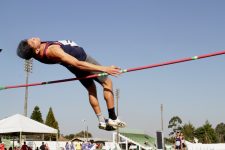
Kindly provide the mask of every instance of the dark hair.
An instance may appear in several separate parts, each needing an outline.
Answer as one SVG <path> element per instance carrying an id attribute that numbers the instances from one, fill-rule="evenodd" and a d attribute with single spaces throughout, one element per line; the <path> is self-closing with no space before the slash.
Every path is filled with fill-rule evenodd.
<path id="1" fill-rule="evenodd" d="M 34 52 L 33 51 L 33 50 L 29 45 L 27 41 L 28 40 L 22 40 L 19 44 L 17 50 L 17 55 L 22 58 L 28 60 L 33 57 Z"/>

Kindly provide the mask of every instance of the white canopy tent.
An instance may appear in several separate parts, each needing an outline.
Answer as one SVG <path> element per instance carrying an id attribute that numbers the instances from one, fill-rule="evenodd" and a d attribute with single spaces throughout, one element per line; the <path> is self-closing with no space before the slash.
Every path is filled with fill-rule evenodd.
<path id="1" fill-rule="evenodd" d="M 15 115 L 11 116 L 7 118 L 0 120 L 0 134 L 21 133 L 20 134 L 20 140 L 21 142 L 21 137 L 22 133 L 31 134 L 36 134 L 34 133 L 41 134 L 57 134 L 58 132 L 57 130 L 53 128 L 36 121 L 22 115 L 18 114 Z"/>

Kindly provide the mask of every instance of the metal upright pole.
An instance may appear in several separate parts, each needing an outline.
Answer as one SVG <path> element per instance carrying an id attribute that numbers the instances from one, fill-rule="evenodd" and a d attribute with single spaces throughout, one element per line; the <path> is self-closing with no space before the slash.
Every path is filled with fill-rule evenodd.
<path id="1" fill-rule="evenodd" d="M 162 137 L 162 146 L 163 150 L 165 146 L 164 143 L 165 145 L 164 140 L 164 134 L 163 121 L 163 104 L 161 104 L 161 123 Z"/>
<path id="2" fill-rule="evenodd" d="M 84 122 L 84 130 L 83 137 L 84 135 L 84 140 L 86 140 L 86 123 L 85 125 L 86 121 L 87 120 L 83 119 L 82 122 Z"/>
<path id="3" fill-rule="evenodd" d="M 25 94 L 24 107 L 24 116 L 28 117 L 27 116 L 27 111 L 28 103 L 27 105 L 28 101 L 28 87 L 25 87 Z M 26 70 L 26 84 L 28 84 L 28 80 L 29 76 L 28 78 L 29 74 Z"/>
<path id="4" fill-rule="evenodd" d="M 33 59 L 28 59 L 30 60 L 25 60 L 24 71 L 25 69 L 26 75 L 26 84 L 28 84 L 29 78 L 29 73 L 33 72 L 32 71 L 32 65 Z M 25 93 L 24 108 L 24 116 L 27 116 L 28 102 L 28 87 L 26 87 L 25 89 Z"/>
<path id="5" fill-rule="evenodd" d="M 117 110 L 116 108 L 117 116 L 119 115 L 119 103 L 118 105 L 119 97 L 119 89 L 116 89 L 116 106 Z M 119 127 L 117 127 L 117 141 L 116 139 L 117 143 L 118 145 L 119 139 Z"/>
<path id="6" fill-rule="evenodd" d="M 161 130 L 163 131 L 164 130 L 163 127 L 163 104 L 161 104 Z"/>
<path id="7" fill-rule="evenodd" d="M 87 133 L 86 131 L 87 135 L 86 134 L 87 141 L 89 141 L 88 138 L 89 138 L 88 131 L 88 123 L 86 127 L 87 127 L 87 131 L 86 129 Z"/>

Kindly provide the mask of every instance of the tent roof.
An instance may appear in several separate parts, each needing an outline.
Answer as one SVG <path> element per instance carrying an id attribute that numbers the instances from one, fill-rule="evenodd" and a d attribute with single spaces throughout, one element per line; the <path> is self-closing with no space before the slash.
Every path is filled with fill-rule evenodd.
<path id="1" fill-rule="evenodd" d="M 0 120 L 0 134 L 12 133 L 17 132 L 35 133 L 49 133 L 56 134 L 58 131 L 55 129 L 46 125 L 36 121 L 24 116 L 19 114 L 16 114 L 14 115 L 4 119 Z"/>

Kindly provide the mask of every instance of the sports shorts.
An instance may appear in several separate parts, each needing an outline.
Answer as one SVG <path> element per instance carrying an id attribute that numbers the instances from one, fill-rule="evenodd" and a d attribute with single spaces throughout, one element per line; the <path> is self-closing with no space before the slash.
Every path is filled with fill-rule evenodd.
<path id="1" fill-rule="evenodd" d="M 77 78 L 89 76 L 90 75 L 102 73 L 103 72 L 95 71 L 87 71 L 81 70 L 77 68 L 70 66 L 66 66 L 67 69 L 71 71 L 74 75 L 76 75 Z M 109 77 L 106 76 L 100 76 L 95 78 L 85 79 L 79 80 L 83 86 L 87 88 L 95 83 L 93 82 L 96 81 L 101 84 Z M 88 55 L 87 56 L 87 57 L 85 61 L 86 62 L 97 65 L 100 65 L 100 63 L 98 63 L 95 59 Z"/>

